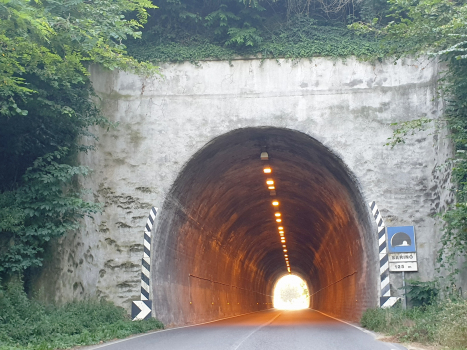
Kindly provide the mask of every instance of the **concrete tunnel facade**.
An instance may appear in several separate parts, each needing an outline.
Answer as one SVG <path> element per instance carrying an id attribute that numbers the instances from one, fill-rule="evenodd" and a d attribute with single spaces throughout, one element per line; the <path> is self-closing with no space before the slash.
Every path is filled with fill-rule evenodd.
<path id="1" fill-rule="evenodd" d="M 167 326 L 199 323 L 245 313 L 271 308 L 274 285 L 287 271 L 272 204 L 273 199 L 279 199 L 292 273 L 305 279 L 310 290 L 310 307 L 347 320 L 358 320 L 363 310 L 376 305 L 377 296 L 376 283 L 377 279 L 375 237 L 370 221 L 369 212 L 362 198 L 356 180 L 341 160 L 319 142 L 306 134 L 283 128 L 241 128 L 216 138 L 196 153 L 182 170 L 170 191 L 160 214 L 160 222 L 155 236 L 152 275 L 153 311 Z M 271 196 L 265 183 L 267 177 L 274 179 L 276 186 L 276 196 Z M 267 176 L 262 172 L 265 164 L 271 165 L 273 173 Z M 269 162 L 262 161 L 259 156 L 263 150 L 269 153 Z"/>
<path id="2" fill-rule="evenodd" d="M 260 153 L 267 149 L 277 182 L 277 197 L 281 202 L 292 271 L 305 279 L 312 295 L 311 306 L 333 316 L 356 321 L 364 308 L 378 305 L 379 271 L 377 229 L 367 204 L 375 200 L 387 226 L 416 226 L 419 272 L 407 273 L 406 277 L 427 281 L 433 278 L 441 225 L 437 216 L 452 199 L 449 167 L 439 167 L 453 154 L 446 128 L 431 129 L 407 136 L 405 143 L 392 148 L 385 145 L 393 134 L 393 124 L 408 121 L 422 116 L 441 121 L 443 106 L 436 95 L 440 66 L 435 60 L 422 58 L 370 63 L 350 58 L 343 60 L 316 58 L 301 61 L 248 59 L 242 60 L 171 64 L 160 66 L 163 76 L 143 77 L 120 71 L 106 71 L 96 66 L 91 67 L 91 76 L 101 110 L 118 127 L 94 130 L 99 139 L 95 151 L 80 155 L 80 163 L 94 170 L 81 183 L 93 200 L 102 204 L 102 214 L 84 218 L 82 227 L 55 242 L 54 256 L 46 261 L 35 285 L 53 303 L 93 298 L 109 300 L 130 312 L 133 301 L 140 300 L 143 231 L 151 206 L 161 209 L 154 222 L 151 284 L 154 315 L 168 326 L 189 324 L 226 317 L 270 307 L 273 284 L 286 270 L 273 220 L 270 197 L 265 186 Z M 400 296 L 402 281 L 399 273 L 390 275 L 391 295 Z"/>

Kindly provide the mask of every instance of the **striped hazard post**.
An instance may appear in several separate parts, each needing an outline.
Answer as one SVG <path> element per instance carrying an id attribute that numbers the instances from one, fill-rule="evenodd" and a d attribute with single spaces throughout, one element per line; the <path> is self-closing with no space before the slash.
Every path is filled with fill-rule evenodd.
<path id="1" fill-rule="evenodd" d="M 381 292 L 380 299 L 380 308 L 386 308 L 391 307 L 400 299 L 397 297 L 391 297 L 390 283 L 389 276 L 389 267 L 387 246 L 385 230 L 385 225 L 382 217 L 374 200 L 368 204 L 371 210 L 374 218 L 378 227 L 378 237 L 380 276 L 380 288 Z"/>
<path id="2" fill-rule="evenodd" d="M 153 207 L 150 212 L 144 231 L 143 250 L 141 277 L 141 288 L 140 301 L 134 301 L 132 304 L 132 309 L 131 314 L 132 320 L 143 320 L 151 317 L 152 306 L 152 302 L 150 299 L 150 276 L 151 254 L 151 234 L 157 212 L 157 208 Z"/>

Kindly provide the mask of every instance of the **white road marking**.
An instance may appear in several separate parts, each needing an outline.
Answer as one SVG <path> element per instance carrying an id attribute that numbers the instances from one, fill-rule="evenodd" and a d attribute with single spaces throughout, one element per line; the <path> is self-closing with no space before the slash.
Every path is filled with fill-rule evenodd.
<path id="1" fill-rule="evenodd" d="M 282 312 L 280 313 L 271 319 L 271 320 L 256 328 L 245 337 L 239 342 L 237 344 L 233 345 L 231 349 L 234 350 L 238 350 L 241 346 L 248 338 L 259 330 L 266 326 L 270 324 L 282 314 Z"/>

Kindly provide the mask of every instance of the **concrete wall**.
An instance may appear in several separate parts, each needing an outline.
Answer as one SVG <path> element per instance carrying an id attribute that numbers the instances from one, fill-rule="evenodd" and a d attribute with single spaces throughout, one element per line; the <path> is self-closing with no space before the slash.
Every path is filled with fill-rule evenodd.
<path id="1" fill-rule="evenodd" d="M 139 297 L 139 263 L 142 253 L 142 232 L 150 206 L 162 207 L 176 178 L 193 155 L 214 138 L 239 128 L 271 126 L 299 131 L 317 140 L 341 160 L 353 175 L 364 201 L 376 200 L 388 225 L 416 225 L 420 271 L 408 276 L 429 279 L 433 276 L 439 224 L 434 215 L 451 199 L 446 188 L 449 178 L 448 171 L 437 168 L 452 152 L 444 130 L 430 130 L 407 137 L 407 142 L 392 149 L 384 145 L 394 129 L 389 124 L 425 116 L 436 120 L 443 112 L 435 93 L 439 67 L 436 62 L 425 60 L 403 60 L 372 64 L 351 59 L 340 61 L 318 58 L 311 61 L 240 60 L 231 62 L 202 62 L 198 67 L 189 63 L 162 65 L 162 77 L 143 78 L 123 72 L 105 72 L 95 67 L 91 68 L 92 79 L 105 115 L 112 121 L 120 124 L 114 129 L 97 131 L 100 137 L 97 151 L 82 156 L 82 162 L 95 170 L 84 184 L 104 206 L 104 213 L 86 221 L 81 232 L 72 233 L 55 244 L 57 251 L 38 283 L 57 300 L 98 296 L 112 300 L 128 309 L 132 301 Z M 376 261 L 367 261 L 369 269 L 377 271 Z M 376 243 L 370 242 L 376 251 Z"/>

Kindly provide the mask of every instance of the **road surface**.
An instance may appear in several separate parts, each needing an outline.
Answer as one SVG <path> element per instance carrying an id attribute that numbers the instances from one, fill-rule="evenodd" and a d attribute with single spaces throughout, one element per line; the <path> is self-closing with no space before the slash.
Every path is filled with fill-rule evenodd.
<path id="1" fill-rule="evenodd" d="M 196 326 L 165 330 L 92 348 L 103 350 L 264 350 L 400 350 L 405 348 L 400 345 L 386 343 L 375 340 L 373 335 L 356 327 L 326 316 L 316 311 L 309 309 L 292 311 L 278 310 L 273 309 L 218 321 Z"/>

